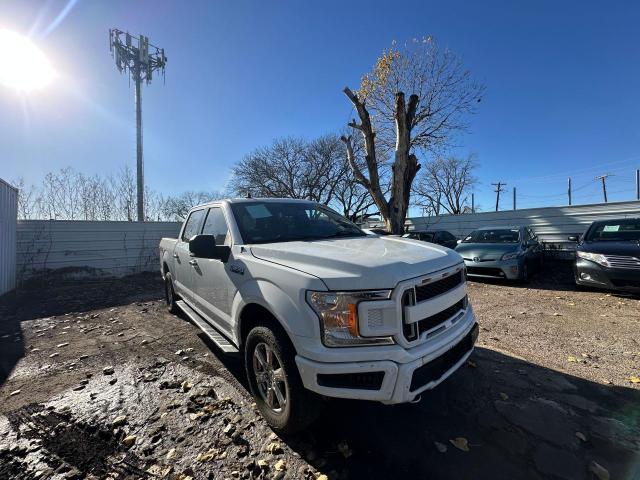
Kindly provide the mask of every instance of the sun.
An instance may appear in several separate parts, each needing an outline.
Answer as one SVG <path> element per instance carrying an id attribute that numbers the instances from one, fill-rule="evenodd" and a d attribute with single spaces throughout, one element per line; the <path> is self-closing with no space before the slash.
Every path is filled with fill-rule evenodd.
<path id="1" fill-rule="evenodd" d="M 41 88 L 47 85 L 53 79 L 53 70 L 48 60 L 42 51 L 28 38 L 11 30 L 0 29 L 0 84 L 21 91 L 28 91 Z"/>

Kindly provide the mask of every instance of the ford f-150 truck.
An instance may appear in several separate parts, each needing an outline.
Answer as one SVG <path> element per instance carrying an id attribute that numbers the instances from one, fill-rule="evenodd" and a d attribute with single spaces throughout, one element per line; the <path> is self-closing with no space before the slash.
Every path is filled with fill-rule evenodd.
<path id="1" fill-rule="evenodd" d="M 479 330 L 468 298 L 464 263 L 459 254 L 444 247 L 401 237 L 369 235 L 329 208 L 311 201 L 284 199 L 235 199 L 217 201 L 192 208 L 177 239 L 163 238 L 160 243 L 161 272 L 164 279 L 167 308 L 172 314 L 180 310 L 205 332 L 224 353 L 242 353 L 250 389 L 260 411 L 275 431 L 291 434 L 314 421 L 324 396 L 371 400 L 389 404 L 417 401 L 423 391 L 434 388 L 458 369 L 471 355 Z"/>

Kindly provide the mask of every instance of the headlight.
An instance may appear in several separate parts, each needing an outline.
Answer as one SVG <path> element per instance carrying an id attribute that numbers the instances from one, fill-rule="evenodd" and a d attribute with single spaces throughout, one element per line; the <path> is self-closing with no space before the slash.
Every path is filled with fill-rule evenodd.
<path id="1" fill-rule="evenodd" d="M 322 334 L 322 340 L 324 345 L 332 347 L 341 346 L 352 346 L 382 344 L 394 344 L 392 337 L 363 337 L 359 335 L 358 320 L 358 303 L 364 301 L 387 300 L 390 296 L 392 290 L 377 290 L 375 291 L 345 292 L 330 292 L 308 291 L 306 297 L 308 303 L 316 313 L 320 319 Z"/>
<path id="2" fill-rule="evenodd" d="M 504 254 L 501 258 L 501 260 L 510 260 L 515 259 L 522 256 L 525 253 L 521 251 L 522 252 L 511 252 Z"/>
<path id="3" fill-rule="evenodd" d="M 588 252 L 576 251 L 577 257 L 592 261 L 606 267 L 610 266 L 605 256 L 601 254 L 590 253 Z"/>

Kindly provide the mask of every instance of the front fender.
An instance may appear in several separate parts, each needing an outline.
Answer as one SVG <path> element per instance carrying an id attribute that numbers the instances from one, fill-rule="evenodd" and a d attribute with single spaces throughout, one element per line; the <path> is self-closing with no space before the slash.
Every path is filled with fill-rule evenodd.
<path id="1" fill-rule="evenodd" d="M 319 323 L 315 314 L 307 304 L 305 298 L 305 289 L 297 289 L 295 299 L 281 288 L 269 281 L 262 279 L 258 280 L 251 280 L 242 285 L 242 289 L 237 293 L 232 303 L 231 316 L 233 320 L 235 341 L 240 346 L 241 340 L 242 323 L 241 314 L 246 305 L 256 304 L 266 309 L 275 317 L 291 338 L 295 336 L 312 337 L 317 336 L 319 339 Z"/>

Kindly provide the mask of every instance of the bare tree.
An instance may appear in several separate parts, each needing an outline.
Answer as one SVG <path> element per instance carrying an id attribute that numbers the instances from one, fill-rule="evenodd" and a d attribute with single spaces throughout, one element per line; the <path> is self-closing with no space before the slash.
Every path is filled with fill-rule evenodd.
<path id="1" fill-rule="evenodd" d="M 470 155 L 465 158 L 451 156 L 444 158 L 438 158 L 426 164 L 425 168 L 414 184 L 413 193 L 416 198 L 415 204 L 426 208 L 433 214 L 438 215 L 443 210 L 447 213 L 457 215 L 465 212 L 465 208 L 469 207 L 471 191 L 477 180 L 473 173 L 477 165 L 474 155 Z"/>
<path id="2" fill-rule="evenodd" d="M 37 201 L 37 191 L 35 186 L 31 185 L 27 188 L 24 178 L 20 177 L 17 181 L 14 182 L 14 186 L 18 189 L 17 206 L 17 214 L 19 219 L 29 219 L 36 215 Z"/>
<path id="3" fill-rule="evenodd" d="M 197 205 L 221 198 L 225 198 L 223 194 L 217 191 L 207 192 L 186 191 L 177 196 L 170 196 L 166 198 L 162 204 L 162 216 L 169 220 L 184 220 L 186 217 L 190 209 Z"/>
<path id="4" fill-rule="evenodd" d="M 464 69 L 459 58 L 447 49 L 441 50 L 431 37 L 415 41 L 401 49 L 394 45 L 379 58 L 372 71 L 364 76 L 358 93 L 345 88 L 344 92 L 353 105 L 358 115 L 359 123 L 354 120 L 347 125 L 362 135 L 364 142 L 364 162 L 356 158 L 351 135 L 341 137 L 346 146 L 349 162 L 355 177 L 370 193 L 382 217 L 389 232 L 399 234 L 404 232 L 404 224 L 409 206 L 411 187 L 421 166 L 415 152 L 431 153 L 445 145 L 452 135 L 466 128 L 465 115 L 473 112 L 483 93 L 483 87 L 472 80 L 470 73 Z M 388 199 L 384 192 L 380 177 L 380 168 L 385 162 L 384 151 L 393 145 L 395 150 L 391 168 L 391 179 Z M 405 100 L 405 92 L 410 92 L 409 100 Z M 380 159 L 376 151 L 377 147 L 381 154 Z"/>

